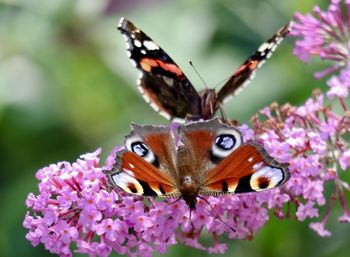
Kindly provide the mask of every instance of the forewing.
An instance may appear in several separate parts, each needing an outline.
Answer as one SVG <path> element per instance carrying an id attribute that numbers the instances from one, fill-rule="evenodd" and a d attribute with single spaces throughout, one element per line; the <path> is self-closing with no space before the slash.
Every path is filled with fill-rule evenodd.
<path id="1" fill-rule="evenodd" d="M 218 93 L 217 98 L 217 103 L 223 103 L 227 101 L 232 97 L 238 94 L 253 78 L 257 69 L 269 58 L 290 30 L 290 24 L 288 24 L 278 30 L 272 37 L 265 42 L 238 68 L 233 75 L 225 84 Z"/>
<path id="2" fill-rule="evenodd" d="M 150 38 L 132 23 L 124 18 L 122 18 L 118 28 L 125 37 L 129 57 L 135 66 L 142 72 L 138 83 L 139 90 L 142 94 L 144 98 L 155 110 L 168 119 L 175 118 L 186 118 L 186 116 L 200 116 L 200 97 L 195 89 L 181 70 L 171 58 Z"/>
<path id="3" fill-rule="evenodd" d="M 217 195 L 239 193 L 244 193 L 262 191 L 269 189 L 275 188 L 285 183 L 289 177 L 288 165 L 279 163 L 271 157 L 268 154 L 261 145 L 254 143 L 248 143 L 240 146 L 226 158 L 221 161 L 215 168 L 208 172 L 204 182 L 200 191 L 200 194 L 207 195 Z"/>
<path id="4" fill-rule="evenodd" d="M 240 132 L 237 128 L 222 123 L 218 118 L 205 121 L 199 121 L 179 127 L 179 133 L 180 139 L 184 145 L 188 147 L 191 153 L 192 159 L 192 165 L 194 170 L 200 178 L 206 177 L 206 172 L 214 167 L 229 154 L 242 144 L 242 136 Z M 223 134 L 231 141 L 230 147 L 226 149 L 218 149 L 216 142 Z"/>

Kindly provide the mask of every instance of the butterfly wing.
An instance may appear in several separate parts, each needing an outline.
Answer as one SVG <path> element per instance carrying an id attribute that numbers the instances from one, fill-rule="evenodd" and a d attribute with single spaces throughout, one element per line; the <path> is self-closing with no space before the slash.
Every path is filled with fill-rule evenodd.
<path id="1" fill-rule="evenodd" d="M 191 124 L 182 126 L 179 129 L 180 140 L 189 148 L 192 156 L 192 163 L 194 170 L 199 178 L 200 184 L 200 189 L 199 193 L 205 195 L 219 195 L 260 191 L 276 187 L 281 185 L 289 179 L 288 165 L 279 163 L 269 156 L 262 146 L 256 143 L 249 143 L 243 144 L 243 139 L 240 131 L 236 128 L 223 123 L 218 119 L 214 119 L 207 121 L 195 122 Z"/>
<path id="2" fill-rule="evenodd" d="M 125 138 L 125 145 L 126 149 L 118 152 L 116 156 L 116 163 L 112 171 L 105 172 L 109 181 L 113 186 L 118 187 L 129 193 L 138 195 L 166 197 L 175 197 L 180 195 L 176 186 L 174 171 L 173 157 L 171 151 L 175 146 L 170 129 L 165 127 L 147 126 L 143 126 L 133 125 L 131 134 Z"/>
<path id="3" fill-rule="evenodd" d="M 199 121 L 179 127 L 179 136 L 184 145 L 188 147 L 192 157 L 192 164 L 193 168 L 198 174 L 202 178 L 206 176 L 206 172 L 216 166 L 221 160 L 227 156 L 243 143 L 243 139 L 239 130 L 236 128 L 223 123 L 217 118 L 206 121 Z"/>
<path id="4" fill-rule="evenodd" d="M 127 44 L 129 57 L 136 67 L 141 71 L 141 75 L 138 87 L 144 98 L 155 110 L 168 119 L 175 117 L 180 118 L 185 118 L 188 116 L 200 116 L 200 105 L 201 99 L 197 92 L 185 75 L 172 59 L 150 38 L 132 23 L 124 18 L 122 18 L 118 28 L 125 37 Z"/>
<path id="5" fill-rule="evenodd" d="M 238 94 L 249 82 L 254 77 L 256 69 L 258 69 L 272 54 L 280 43 L 290 30 L 290 24 L 288 24 L 278 30 L 274 35 L 260 46 L 257 51 L 252 54 L 235 72 L 232 77 L 228 80 L 220 90 L 217 95 L 217 103 L 224 103 L 228 101 L 232 97 Z"/>
<path id="6" fill-rule="evenodd" d="M 225 158 L 215 167 L 207 173 L 199 194 L 208 195 L 217 195 L 239 193 L 255 192 L 275 188 L 285 183 L 289 178 L 288 165 L 279 163 L 270 156 L 268 154 L 261 145 L 254 143 L 249 143 L 239 146 L 238 148 Z"/>

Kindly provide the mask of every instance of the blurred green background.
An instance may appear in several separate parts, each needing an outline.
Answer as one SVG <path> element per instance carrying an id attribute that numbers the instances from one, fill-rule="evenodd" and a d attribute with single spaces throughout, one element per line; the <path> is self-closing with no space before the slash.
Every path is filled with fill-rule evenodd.
<path id="1" fill-rule="evenodd" d="M 295 11 L 308 12 L 315 3 L 325 7 L 329 1 L 293 0 L 276 1 L 272 0 L 179 0 L 175 1 L 137 0 L 81 0 L 77 1 L 1 0 L 0 5 L 0 164 L 1 177 L 0 256 L 53 256 L 40 245 L 34 249 L 25 238 L 26 231 L 22 226 L 25 210 L 24 201 L 29 192 L 37 193 L 36 169 L 61 160 L 74 161 L 79 155 L 102 147 L 104 159 L 113 146 L 122 144 L 122 137 L 129 132 L 129 125 L 132 121 L 144 124 L 168 124 L 167 120 L 155 113 L 144 101 L 136 89 L 136 79 L 138 72 L 133 68 L 126 55 L 124 40 L 117 30 L 118 19 L 123 16 L 127 17 L 154 39 L 179 64 L 198 90 L 204 86 L 187 62 L 191 59 L 208 85 L 214 86 L 227 77 L 265 40 L 290 19 Z M 323 67 L 319 62 L 308 65 L 301 63 L 292 55 L 293 39 L 286 39 L 266 65 L 258 72 L 255 79 L 247 89 L 225 106 L 229 116 L 246 123 L 250 116 L 273 101 L 301 104 L 315 87 L 323 86 L 324 81 L 318 82 L 313 79 L 313 72 Z M 308 229 L 308 222 L 301 223 L 294 220 L 282 222 L 273 217 L 257 234 L 253 241 L 231 241 L 226 256 L 270 256 L 349 256 L 347 246 L 350 242 L 349 225 L 339 225 L 333 216 L 328 226 L 334 232 L 331 238 L 321 238 Z M 180 245 L 170 248 L 166 256 L 178 256 L 184 254 L 188 256 L 204 256 L 208 254 Z M 204 235 L 202 240 L 211 245 L 210 239 Z M 228 241 L 224 236 L 220 241 Z"/>

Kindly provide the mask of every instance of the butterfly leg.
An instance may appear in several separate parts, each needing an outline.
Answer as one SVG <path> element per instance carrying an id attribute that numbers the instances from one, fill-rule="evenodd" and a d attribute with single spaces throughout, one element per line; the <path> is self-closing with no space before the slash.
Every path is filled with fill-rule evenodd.
<path id="1" fill-rule="evenodd" d="M 225 123 L 229 121 L 228 116 L 221 103 L 219 106 L 219 108 L 222 119 Z"/>
<path id="2" fill-rule="evenodd" d="M 145 196 L 143 199 L 144 204 L 148 206 L 152 206 L 150 207 L 155 208 L 154 202 L 154 198 Z"/>
<path id="3" fill-rule="evenodd" d="M 232 119 L 234 120 L 229 120 L 228 116 L 227 115 L 227 114 L 223 108 L 221 104 L 220 104 L 218 109 L 220 110 L 221 116 L 222 116 L 221 121 L 226 124 L 232 126 L 239 126 L 240 123 L 236 120 Z"/>
<path id="4" fill-rule="evenodd" d="M 183 196 L 180 196 L 175 200 L 167 203 L 166 206 L 169 206 L 176 203 L 183 198 L 181 197 Z"/>

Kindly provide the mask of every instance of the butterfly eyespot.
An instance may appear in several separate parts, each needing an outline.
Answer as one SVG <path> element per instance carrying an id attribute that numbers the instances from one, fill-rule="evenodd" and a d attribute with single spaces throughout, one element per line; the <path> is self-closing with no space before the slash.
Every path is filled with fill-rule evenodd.
<path id="1" fill-rule="evenodd" d="M 220 149 L 226 151 L 233 149 L 233 146 L 234 148 L 236 142 L 236 138 L 232 135 L 228 134 L 222 134 L 224 135 L 220 135 L 215 138 L 215 145 Z"/>
<path id="2" fill-rule="evenodd" d="M 136 154 L 141 157 L 148 162 L 154 164 L 152 165 L 158 166 L 159 164 L 157 159 L 155 155 L 154 154 L 145 143 L 138 138 L 131 138 L 127 140 L 126 144 L 126 148 L 130 151 L 134 152 Z"/>
<path id="3" fill-rule="evenodd" d="M 226 157 L 239 147 L 242 143 L 242 138 L 241 133 L 237 130 L 233 128 L 232 130 L 228 130 L 222 131 L 215 137 L 211 150 L 211 157 L 212 161 L 216 163 L 217 162 Z"/>
<path id="4" fill-rule="evenodd" d="M 279 168 L 275 167 L 265 166 L 258 170 L 257 172 L 253 173 L 250 179 L 250 187 L 255 191 L 261 191 L 274 188 L 278 186 L 283 180 L 284 182 L 284 175 L 283 171 Z"/>
<path id="5" fill-rule="evenodd" d="M 270 179 L 266 177 L 260 177 L 257 181 L 258 187 L 261 189 L 265 189 L 269 187 L 270 183 Z"/>
<path id="6" fill-rule="evenodd" d="M 141 157 L 145 157 L 149 152 L 149 149 L 148 148 L 144 143 L 140 142 L 135 142 L 131 144 L 131 150 L 135 153 Z"/>
<path id="7" fill-rule="evenodd" d="M 133 194 L 142 195 L 144 192 L 142 185 L 140 184 L 138 180 L 134 178 L 133 174 L 128 172 L 122 172 L 114 174 L 111 177 L 113 185 L 117 186 L 118 187 L 131 194 Z"/>
<path id="8" fill-rule="evenodd" d="M 136 194 L 138 191 L 136 185 L 132 183 L 129 183 L 127 186 L 128 188 L 131 192 Z"/>

